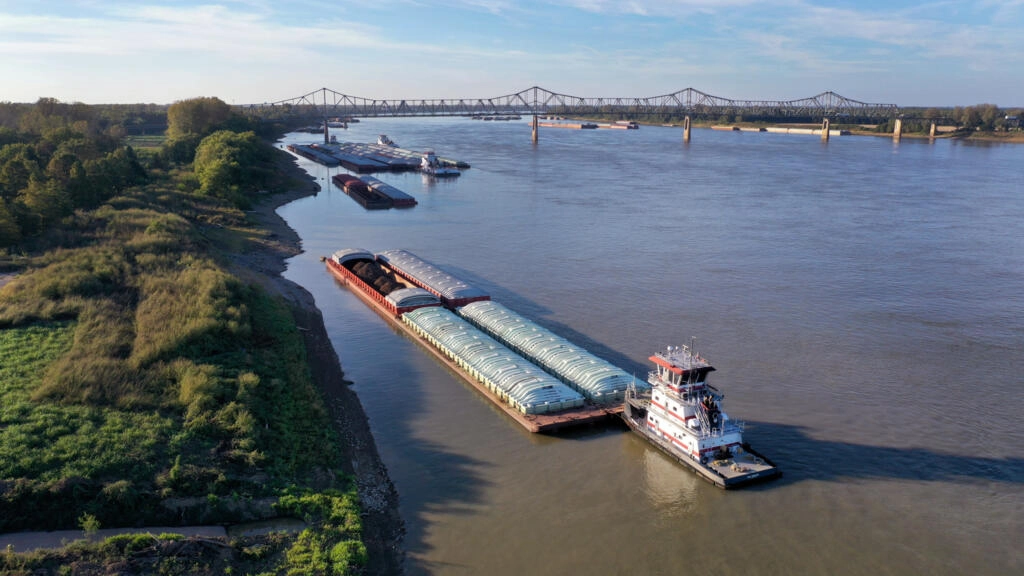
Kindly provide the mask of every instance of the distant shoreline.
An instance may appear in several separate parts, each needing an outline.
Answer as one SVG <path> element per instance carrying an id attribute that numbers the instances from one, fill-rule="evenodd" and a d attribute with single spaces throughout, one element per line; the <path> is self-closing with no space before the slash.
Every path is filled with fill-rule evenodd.
<path id="1" fill-rule="evenodd" d="M 973 132 L 966 135 L 960 132 L 947 132 L 937 134 L 934 139 L 947 139 L 967 141 L 1002 142 L 1015 144 L 1020 143 L 1024 144 L 1024 129 L 1012 132 Z M 698 122 L 692 125 L 696 128 L 711 128 L 715 126 L 727 126 L 742 129 L 761 128 L 804 128 L 821 129 L 821 123 L 766 124 L 741 122 L 734 123 Z M 863 129 L 853 129 L 832 125 L 830 130 L 843 130 L 854 136 L 870 136 L 890 138 L 894 135 L 890 132 L 879 132 Z M 929 135 L 925 133 L 911 132 L 903 132 L 901 137 L 911 139 L 930 139 Z M 667 126 L 659 123 L 638 121 L 641 126 Z M 673 124 L 669 126 L 681 128 L 681 124 Z"/>

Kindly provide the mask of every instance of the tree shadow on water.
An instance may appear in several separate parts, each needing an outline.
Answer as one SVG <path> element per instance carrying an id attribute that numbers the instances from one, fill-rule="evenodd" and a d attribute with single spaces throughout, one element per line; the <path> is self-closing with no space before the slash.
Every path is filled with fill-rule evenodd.
<path id="1" fill-rule="evenodd" d="M 885 479 L 954 482 L 987 481 L 1015 484 L 1024 483 L 1024 458 L 995 458 L 945 453 L 925 448 L 903 448 L 868 445 L 812 438 L 805 427 L 784 424 L 747 421 L 745 438 L 758 450 L 773 460 L 783 471 L 782 483 L 793 483 L 805 480 L 839 481 L 853 479 Z"/>

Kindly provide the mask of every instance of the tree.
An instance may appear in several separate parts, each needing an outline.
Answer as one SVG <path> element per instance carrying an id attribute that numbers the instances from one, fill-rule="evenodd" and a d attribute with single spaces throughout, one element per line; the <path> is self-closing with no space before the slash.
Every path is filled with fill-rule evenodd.
<path id="1" fill-rule="evenodd" d="M 34 148 L 27 144 L 13 144 L 0 149 L 0 198 L 12 199 L 22 190 L 26 187 L 31 179 L 42 177 L 42 171 Z"/>
<path id="2" fill-rule="evenodd" d="M 0 247 L 5 247 L 15 245 L 21 238 L 20 228 L 13 214 L 8 209 L 4 200 L 0 199 Z"/>
<path id="3" fill-rule="evenodd" d="M 171 138 L 192 135 L 198 135 L 205 136 L 225 123 L 232 116 L 231 107 L 216 97 L 210 97 L 185 100 L 176 102 L 169 107 L 167 112 L 168 126 L 167 135 Z"/>
<path id="4" fill-rule="evenodd" d="M 35 234 L 54 222 L 71 213 L 71 202 L 64 187 L 57 182 L 33 178 L 25 189 L 18 195 L 18 202 L 24 206 L 31 218 L 22 224 L 22 230 L 28 234 Z"/>
<path id="5" fill-rule="evenodd" d="M 195 133 L 187 135 L 183 135 L 168 137 L 161 148 L 160 155 L 162 159 L 169 163 L 186 164 L 192 162 L 197 148 L 203 137 Z"/>
<path id="6" fill-rule="evenodd" d="M 200 194 L 228 199 L 241 207 L 245 207 L 249 204 L 245 194 L 264 183 L 264 172 L 261 167 L 269 158 L 268 147 L 252 132 L 238 133 L 226 130 L 220 130 L 203 139 L 196 151 L 193 164 L 195 173 L 200 183 Z"/>

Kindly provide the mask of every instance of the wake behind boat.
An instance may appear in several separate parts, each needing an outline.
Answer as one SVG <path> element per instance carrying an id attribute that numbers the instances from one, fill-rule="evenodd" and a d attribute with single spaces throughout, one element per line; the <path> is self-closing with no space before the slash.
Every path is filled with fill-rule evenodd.
<path id="1" fill-rule="evenodd" d="M 715 369 L 702 357 L 686 346 L 671 347 L 648 358 L 656 365 L 656 370 L 649 373 L 650 391 L 642 391 L 632 388 L 627 392 L 622 417 L 630 428 L 679 462 L 692 468 L 701 476 L 722 488 L 732 488 L 781 476 L 781 471 L 768 459 L 755 451 L 742 440 L 743 423 L 730 419 L 722 409 L 723 394 L 706 382 L 706 375 Z"/>

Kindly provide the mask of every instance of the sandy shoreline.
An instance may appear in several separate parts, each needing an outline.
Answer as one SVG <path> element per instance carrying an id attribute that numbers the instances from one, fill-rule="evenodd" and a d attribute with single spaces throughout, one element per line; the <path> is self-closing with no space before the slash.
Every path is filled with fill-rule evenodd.
<path id="1" fill-rule="evenodd" d="M 289 153 L 280 150 L 282 168 L 291 178 L 304 184 L 283 193 L 266 198 L 251 210 L 249 215 L 270 234 L 251 252 L 236 255 L 233 259 L 234 272 L 284 297 L 290 305 L 297 324 L 304 338 L 313 378 L 320 388 L 342 440 L 346 463 L 345 472 L 355 476 L 362 507 L 364 538 L 369 554 L 369 562 L 364 573 L 384 575 L 402 574 L 404 553 L 402 546 L 404 526 L 398 511 L 398 495 L 379 456 L 366 416 L 357 396 L 348 386 L 338 358 L 326 332 L 322 316 L 311 294 L 302 287 L 280 276 L 286 269 L 285 260 L 302 252 L 301 239 L 276 212 L 277 208 L 293 201 L 319 192 L 320 186 L 297 165 Z"/>

